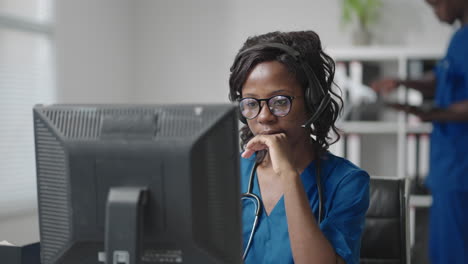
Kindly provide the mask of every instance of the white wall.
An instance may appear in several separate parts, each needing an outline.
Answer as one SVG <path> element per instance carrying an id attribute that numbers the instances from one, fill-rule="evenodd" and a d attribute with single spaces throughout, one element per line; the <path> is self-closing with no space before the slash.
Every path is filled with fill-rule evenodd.
<path id="1" fill-rule="evenodd" d="M 58 0 L 56 4 L 57 84 L 59 91 L 59 102 L 113 103 L 122 102 L 155 103 L 170 102 L 227 102 L 229 67 L 237 51 L 248 36 L 276 30 L 294 30 L 313 29 L 321 36 L 324 47 L 342 47 L 351 45 L 351 26 L 343 27 L 341 23 L 341 0 L 293 0 L 287 1 L 251 0 L 140 0 L 136 1 L 124 0 Z M 428 6 L 421 0 L 384 0 L 384 6 L 374 31 L 375 44 L 439 47 L 445 46 L 450 36 L 452 29 L 439 23 Z"/>
<path id="2" fill-rule="evenodd" d="M 10 217 L 2 217 L 0 223 L 0 241 L 5 240 L 15 245 L 21 246 L 26 245 L 32 243 L 38 242 L 40 237 L 39 234 L 39 224 L 38 213 L 37 209 L 32 209 L 19 214 L 15 214 Z"/>
<path id="3" fill-rule="evenodd" d="M 227 19 L 230 13 L 229 6 L 226 1 L 206 0 L 148 1 L 142 0 L 136 2 L 136 22 L 135 26 L 136 30 L 136 86 L 135 101 L 140 102 L 188 102 L 193 101 L 200 102 L 227 101 L 227 81 L 226 77 L 229 71 L 230 53 L 229 37 L 231 34 Z"/>
<path id="4" fill-rule="evenodd" d="M 188 0 L 168 1 L 139 0 L 135 3 L 136 7 L 135 38 L 137 49 L 135 59 L 136 79 L 135 102 L 222 102 L 227 101 L 229 67 L 237 51 L 248 36 L 279 30 L 285 31 L 310 29 L 314 30 L 321 36 L 324 47 L 339 47 L 351 45 L 351 35 L 352 27 L 343 27 L 341 23 L 341 1 L 325 0 L 298 0 L 282 1 L 260 0 L 253 1 L 247 0 L 226 1 L 214 0 L 192 1 Z M 445 46 L 450 36 L 452 29 L 439 23 L 428 6 L 421 0 L 385 0 L 381 15 L 374 31 L 376 44 L 435 47 Z"/>
<path id="5" fill-rule="evenodd" d="M 376 27 L 374 31 L 378 43 L 390 45 L 404 45 L 414 47 L 445 47 L 447 45 L 453 31 L 452 27 L 446 24 L 441 24 L 436 17 L 431 8 L 427 5 L 425 0 L 383 0 L 384 4 Z"/>
<path id="6" fill-rule="evenodd" d="M 130 99 L 134 82 L 133 51 L 134 40 L 133 36 L 134 2 L 126 0 L 56 0 L 56 25 L 55 36 L 57 48 L 57 73 L 58 101 L 62 103 L 113 103 L 126 102 Z"/>
<path id="7" fill-rule="evenodd" d="M 297 30 L 312 29 L 319 34 L 325 47 L 351 46 L 351 33 L 353 29 L 352 25 L 346 26 L 341 23 L 341 0 L 312 0 L 273 1 L 263 0 L 252 1 L 244 0 L 232 1 L 229 12 L 231 20 L 229 34 L 233 40 L 238 40 L 237 46 L 248 36 L 275 30 Z M 433 14 L 429 6 L 422 0 L 383 0 L 383 5 L 373 32 L 375 39 L 375 44 L 384 44 L 418 46 L 433 46 L 438 47 L 445 44 L 450 32 L 450 28 L 439 23 Z"/>

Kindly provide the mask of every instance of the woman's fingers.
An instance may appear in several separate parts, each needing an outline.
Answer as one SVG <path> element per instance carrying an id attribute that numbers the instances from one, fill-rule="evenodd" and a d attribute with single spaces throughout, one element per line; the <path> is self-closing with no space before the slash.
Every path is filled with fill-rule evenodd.
<path id="1" fill-rule="evenodd" d="M 268 145 L 265 138 L 262 136 L 256 136 L 249 141 L 245 148 L 245 151 L 242 153 L 242 157 L 247 158 L 248 158 L 252 155 L 257 151 L 268 149 Z"/>
<path id="2" fill-rule="evenodd" d="M 242 154 L 241 156 L 244 158 L 249 158 L 256 152 L 253 150 L 249 149 L 245 149 L 245 150 Z"/>
<path id="3" fill-rule="evenodd" d="M 246 158 L 251 156 L 254 152 L 263 150 L 267 150 L 275 152 L 284 152 L 285 145 L 287 145 L 287 140 L 285 134 L 274 134 L 272 135 L 258 135 L 253 138 L 248 142 L 242 155 L 242 157 Z"/>
<path id="4" fill-rule="evenodd" d="M 258 135 L 253 138 L 247 143 L 246 148 L 252 150 L 256 151 L 268 149 L 273 147 L 278 144 L 278 139 L 281 134 L 275 134 L 271 135 Z"/>
<path id="5" fill-rule="evenodd" d="M 256 151 L 264 150 L 268 150 L 269 156 L 273 169 L 277 175 L 287 175 L 286 171 L 287 172 L 294 170 L 293 162 L 290 147 L 287 136 L 283 133 L 277 133 L 279 134 L 263 135 L 258 135 L 251 139 L 247 144 L 245 150 L 242 154 L 242 157 L 247 158 L 251 157 Z"/>

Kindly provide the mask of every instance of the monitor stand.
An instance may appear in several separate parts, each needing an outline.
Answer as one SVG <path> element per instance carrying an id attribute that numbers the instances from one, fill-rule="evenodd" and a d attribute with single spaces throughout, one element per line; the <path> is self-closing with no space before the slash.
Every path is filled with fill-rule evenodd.
<path id="1" fill-rule="evenodd" d="M 99 252 L 98 257 L 99 261 L 108 264 L 141 264 L 141 251 L 143 227 L 143 218 L 144 208 L 147 202 L 148 193 L 147 188 L 139 187 L 112 187 L 109 192 L 106 207 L 105 234 L 105 253 Z"/>

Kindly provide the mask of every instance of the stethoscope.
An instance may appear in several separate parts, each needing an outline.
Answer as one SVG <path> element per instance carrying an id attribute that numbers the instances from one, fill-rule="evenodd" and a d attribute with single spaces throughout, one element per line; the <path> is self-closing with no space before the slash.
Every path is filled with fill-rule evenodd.
<path id="1" fill-rule="evenodd" d="M 256 163 L 253 167 L 251 172 L 247 189 L 247 192 L 243 193 L 241 197 L 241 201 L 246 200 L 253 202 L 255 206 L 255 216 L 250 235 L 245 249 L 243 255 L 243 259 L 244 261 L 250 248 L 253 237 L 258 224 L 258 219 L 262 211 L 262 203 L 260 199 L 257 195 L 252 193 L 253 181 L 258 163 Z M 316 183 L 318 191 L 319 203 L 319 215 L 318 224 L 320 224 L 323 219 L 323 212 L 322 208 L 323 204 L 323 196 L 321 183 L 320 172 L 320 164 L 319 159 L 317 159 L 316 170 Z"/>

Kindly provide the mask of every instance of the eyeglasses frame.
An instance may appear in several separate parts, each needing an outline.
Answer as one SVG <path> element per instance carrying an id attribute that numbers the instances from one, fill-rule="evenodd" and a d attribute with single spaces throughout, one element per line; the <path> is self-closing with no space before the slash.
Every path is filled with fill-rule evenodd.
<path id="1" fill-rule="evenodd" d="M 283 95 L 279 94 L 279 95 L 275 95 L 268 98 L 259 99 L 251 97 L 240 98 L 238 101 L 239 107 L 240 112 L 242 116 L 248 120 L 256 119 L 262 110 L 263 105 L 262 107 L 261 101 L 265 101 L 271 114 L 277 117 L 283 117 L 287 116 L 290 112 L 292 108 L 294 99 L 302 96 L 295 96 Z M 272 98 L 279 97 L 277 96 L 281 96 L 284 97 L 288 99 L 290 103 L 290 108 L 288 112 L 284 115 L 283 116 L 279 116 L 273 113 L 271 108 L 268 103 Z M 242 110 L 240 108 L 241 102 L 246 99 L 251 99 L 257 101 L 258 105 L 259 105 L 259 109 L 257 113 L 254 117 L 250 118 L 246 117 L 242 114 Z"/>

